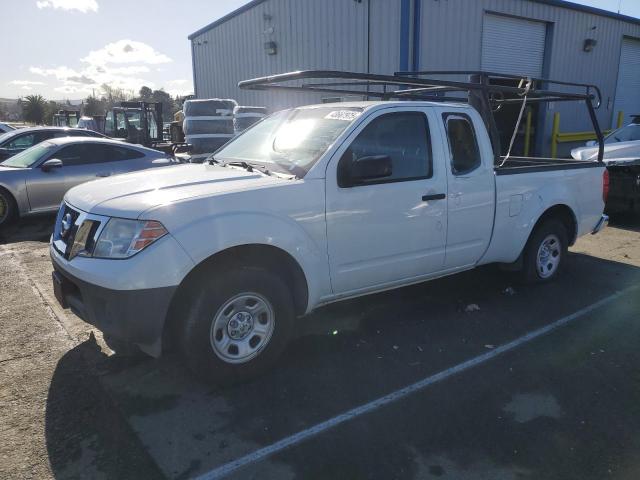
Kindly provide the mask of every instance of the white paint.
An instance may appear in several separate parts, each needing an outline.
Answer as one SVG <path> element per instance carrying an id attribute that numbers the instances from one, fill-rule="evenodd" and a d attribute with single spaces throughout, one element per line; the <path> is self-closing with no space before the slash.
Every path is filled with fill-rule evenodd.
<path id="1" fill-rule="evenodd" d="M 370 413 L 390 404 L 403 399 L 428 387 L 486 362 L 496 357 L 513 350 L 555 330 L 599 308 L 640 287 L 633 286 L 624 290 L 619 291 L 550 324 L 526 334 L 508 343 L 502 345 L 490 351 L 423 379 L 413 384 L 393 392 L 306 429 L 216 468 L 198 477 L 197 480 L 214 480 L 223 478 L 236 471 L 251 464 L 258 462 L 326 431 L 365 414 Z"/>

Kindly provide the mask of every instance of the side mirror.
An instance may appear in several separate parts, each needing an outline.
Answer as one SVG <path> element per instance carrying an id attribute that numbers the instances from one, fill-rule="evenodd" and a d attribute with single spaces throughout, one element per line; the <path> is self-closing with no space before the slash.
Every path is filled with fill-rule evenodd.
<path id="1" fill-rule="evenodd" d="M 58 159 L 49 159 L 41 165 L 41 169 L 45 172 L 47 172 L 55 168 L 59 168 L 63 166 L 63 164 L 62 160 Z"/>
<path id="2" fill-rule="evenodd" d="M 585 146 L 586 145 L 588 147 L 593 147 L 597 145 L 597 141 L 593 140 L 586 142 Z"/>

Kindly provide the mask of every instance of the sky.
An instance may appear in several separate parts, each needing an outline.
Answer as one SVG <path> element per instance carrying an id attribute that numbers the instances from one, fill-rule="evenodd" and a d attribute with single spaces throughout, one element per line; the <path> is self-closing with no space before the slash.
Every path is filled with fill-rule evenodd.
<path id="1" fill-rule="evenodd" d="M 162 88 L 173 95 L 193 93 L 190 43 L 187 36 L 249 1 L 245 0 L 0 0 L 0 42 L 2 53 L 2 67 L 0 71 L 0 98 L 16 98 L 32 94 L 40 94 L 49 99 L 82 99 L 99 90 L 102 83 L 136 92 L 144 85 L 154 89 Z M 614 11 L 640 18 L 640 0 L 573 0 L 578 3 Z"/>

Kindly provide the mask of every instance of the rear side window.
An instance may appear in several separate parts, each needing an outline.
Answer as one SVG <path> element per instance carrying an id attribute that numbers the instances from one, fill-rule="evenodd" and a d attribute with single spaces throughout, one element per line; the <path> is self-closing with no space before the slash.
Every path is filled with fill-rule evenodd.
<path id="1" fill-rule="evenodd" d="M 142 152 L 122 146 L 102 145 L 100 146 L 104 151 L 103 156 L 104 154 L 105 161 L 113 161 L 128 160 L 132 159 L 141 158 L 145 156 Z"/>
<path id="2" fill-rule="evenodd" d="M 25 149 L 30 147 L 39 142 L 37 140 L 37 135 L 34 133 L 28 133 L 30 134 L 21 135 L 3 145 L 4 148 L 11 149 Z"/>
<path id="3" fill-rule="evenodd" d="M 343 156 L 351 156 L 352 162 L 362 157 L 386 155 L 390 157 L 392 162 L 392 175 L 376 183 L 382 183 L 430 178 L 432 174 L 432 160 L 430 136 L 427 119 L 425 115 L 419 112 L 397 112 L 382 115 L 371 121 L 351 144 Z"/>
<path id="4" fill-rule="evenodd" d="M 452 172 L 457 175 L 466 174 L 478 168 L 481 164 L 481 158 L 476 136 L 471 120 L 468 116 L 460 114 L 445 114 L 444 118 L 448 139 L 451 158 L 451 162 Z"/>
<path id="5" fill-rule="evenodd" d="M 51 158 L 56 158 L 62 160 L 64 166 L 76 166 L 94 163 L 100 163 L 102 159 L 95 157 L 95 151 L 91 148 L 91 145 L 84 143 L 80 143 L 64 147 L 52 155 Z"/>

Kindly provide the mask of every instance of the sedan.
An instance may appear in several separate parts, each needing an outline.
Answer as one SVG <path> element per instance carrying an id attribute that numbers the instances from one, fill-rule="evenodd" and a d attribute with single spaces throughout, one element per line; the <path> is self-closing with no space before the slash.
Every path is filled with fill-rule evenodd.
<path id="1" fill-rule="evenodd" d="M 0 161 L 7 159 L 41 142 L 49 139 L 73 136 L 107 138 L 103 135 L 96 132 L 83 129 L 59 127 L 33 127 L 29 128 L 17 129 L 4 134 L 0 135 Z"/>
<path id="2" fill-rule="evenodd" d="M 53 212 L 57 210 L 67 190 L 79 184 L 102 177 L 145 169 L 180 164 L 178 160 L 161 152 L 140 146 L 127 144 L 114 140 L 94 138 L 67 137 L 44 141 L 0 163 L 0 227 L 19 217 L 48 212 Z"/>
<path id="3" fill-rule="evenodd" d="M 607 198 L 606 209 L 609 213 L 620 211 L 640 211 L 640 116 L 636 116 L 633 123 L 613 131 L 605 138 L 604 153 L 604 162 L 609 173 L 609 193 Z M 598 148 L 594 142 L 590 142 L 584 147 L 580 147 L 572 150 L 572 157 L 578 160 L 597 160 Z"/>
<path id="4" fill-rule="evenodd" d="M 604 142 L 604 160 L 623 159 L 636 159 L 640 158 L 640 121 L 637 123 L 633 123 L 615 130 L 606 136 Z M 579 147 L 572 150 L 571 154 L 574 159 L 587 161 L 597 159 L 598 151 L 598 147 L 595 141 L 590 141 L 583 147 Z"/>
<path id="5" fill-rule="evenodd" d="M 13 131 L 15 128 L 5 123 L 0 123 L 0 135 L 6 133 Z"/>

